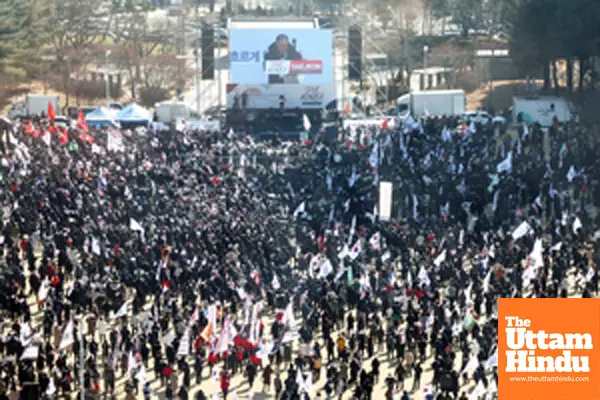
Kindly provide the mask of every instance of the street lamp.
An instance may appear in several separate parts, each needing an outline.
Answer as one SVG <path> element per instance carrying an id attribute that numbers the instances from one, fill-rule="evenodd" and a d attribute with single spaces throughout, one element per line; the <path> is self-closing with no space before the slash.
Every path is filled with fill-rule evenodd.
<path id="1" fill-rule="evenodd" d="M 40 64 L 40 68 L 42 77 L 44 94 L 48 94 L 47 93 L 46 72 L 45 63 L 43 62 Z M 42 61 L 56 61 L 57 57 L 54 55 L 42 55 L 41 60 L 42 58 Z"/>
<path id="2" fill-rule="evenodd" d="M 104 73 L 105 81 L 106 101 L 107 105 L 106 103 L 107 108 L 110 108 L 110 88 L 109 75 L 108 77 L 109 71 L 109 57 L 111 53 L 111 50 L 107 50 L 105 54 L 105 75 Z"/>
<path id="3" fill-rule="evenodd" d="M 427 72 L 428 54 L 429 48 L 426 44 L 423 48 L 423 63 L 424 67 L 423 72 L 423 85 L 425 89 L 429 89 L 429 81 Z"/>
<path id="4" fill-rule="evenodd" d="M 195 79 L 195 83 L 196 89 L 195 87 L 196 97 L 196 111 L 199 117 L 201 112 L 201 105 L 200 82 L 200 75 L 201 73 L 199 63 L 199 56 L 197 47 L 196 47 L 194 56 L 182 55 L 177 55 L 175 59 L 181 59 L 185 60 L 194 59 L 196 67 Z"/>

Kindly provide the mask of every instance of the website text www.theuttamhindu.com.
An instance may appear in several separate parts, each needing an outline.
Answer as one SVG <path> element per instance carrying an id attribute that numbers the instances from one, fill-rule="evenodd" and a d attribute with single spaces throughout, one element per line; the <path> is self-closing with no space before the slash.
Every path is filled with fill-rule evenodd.
<path id="1" fill-rule="evenodd" d="M 529 382 L 533 383 L 542 382 L 556 382 L 554 383 L 571 382 L 575 383 L 578 382 L 588 382 L 590 377 L 570 376 L 526 376 L 524 377 L 511 377 L 509 378 L 511 382 Z"/>

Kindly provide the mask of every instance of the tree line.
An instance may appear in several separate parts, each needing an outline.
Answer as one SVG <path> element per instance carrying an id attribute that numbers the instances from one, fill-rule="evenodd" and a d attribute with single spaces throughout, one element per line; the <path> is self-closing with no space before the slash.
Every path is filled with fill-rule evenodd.
<path id="1" fill-rule="evenodd" d="M 111 79 L 113 97 L 124 95 L 150 105 L 165 98 L 169 98 L 177 87 L 181 87 L 191 73 L 184 60 L 177 59 L 177 55 L 185 52 L 180 39 L 183 33 L 176 18 L 151 18 L 152 5 L 147 0 L 113 0 L 110 4 L 91 0 L 0 0 L 0 73 L 5 79 L 0 84 L 6 88 L 22 81 L 41 79 L 68 96 L 76 96 L 76 102 L 104 97 L 104 86 L 103 73 L 108 71 Z"/>

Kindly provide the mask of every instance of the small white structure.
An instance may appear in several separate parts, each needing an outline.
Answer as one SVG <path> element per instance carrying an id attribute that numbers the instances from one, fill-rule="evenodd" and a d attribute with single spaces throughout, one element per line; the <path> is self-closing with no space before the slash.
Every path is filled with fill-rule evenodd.
<path id="1" fill-rule="evenodd" d="M 410 92 L 417 91 L 421 91 L 439 88 L 446 84 L 448 75 L 452 72 L 452 68 L 436 67 L 431 67 L 424 69 L 416 69 L 411 72 L 409 83 Z"/>

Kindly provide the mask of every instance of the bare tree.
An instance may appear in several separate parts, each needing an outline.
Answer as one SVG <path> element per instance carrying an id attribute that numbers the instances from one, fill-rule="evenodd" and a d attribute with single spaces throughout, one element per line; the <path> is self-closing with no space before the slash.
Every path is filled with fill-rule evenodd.
<path id="1" fill-rule="evenodd" d="M 113 32 L 116 38 L 118 55 L 117 59 L 119 68 L 127 71 L 131 89 L 131 97 L 136 98 L 136 87 L 144 83 L 144 65 L 147 58 L 154 55 L 169 54 L 175 59 L 173 43 L 175 28 L 167 18 L 149 21 L 147 9 L 140 8 L 128 11 L 114 19 L 113 24 L 114 28 Z"/>

